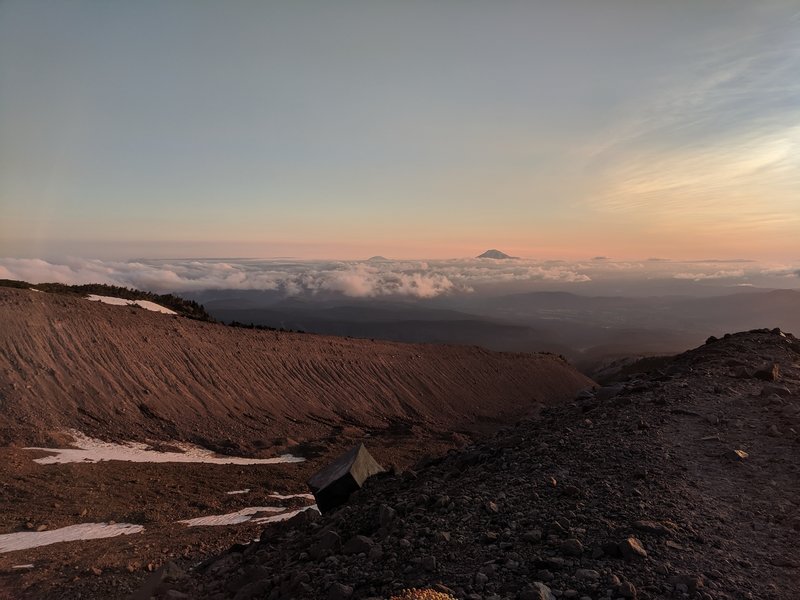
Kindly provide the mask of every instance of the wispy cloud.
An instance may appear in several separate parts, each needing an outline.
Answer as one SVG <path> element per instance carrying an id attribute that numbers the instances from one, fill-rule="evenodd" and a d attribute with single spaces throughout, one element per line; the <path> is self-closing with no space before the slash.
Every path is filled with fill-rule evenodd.
<path id="1" fill-rule="evenodd" d="M 795 75 L 800 69 L 800 23 L 794 18 L 760 27 L 728 44 L 716 43 L 685 71 L 662 82 L 655 95 L 636 98 L 640 105 L 623 121 L 614 123 L 608 137 L 588 152 L 599 184 L 590 206 L 602 212 L 646 215 L 654 226 L 682 224 L 689 227 L 718 230 L 743 227 L 755 231 L 784 230 L 800 226 L 796 189 L 800 189 L 800 82 Z"/>
<path id="2" fill-rule="evenodd" d="M 685 272 L 677 273 L 673 276 L 676 279 L 687 279 L 695 281 L 722 279 L 737 279 L 742 277 L 746 274 L 742 268 L 737 270 L 722 270 L 709 273 L 700 272 L 692 273 Z"/>

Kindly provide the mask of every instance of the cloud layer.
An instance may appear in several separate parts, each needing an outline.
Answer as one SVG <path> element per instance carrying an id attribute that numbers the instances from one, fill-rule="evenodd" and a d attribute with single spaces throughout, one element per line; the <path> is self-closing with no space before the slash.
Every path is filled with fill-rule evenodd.
<path id="1" fill-rule="evenodd" d="M 394 295 L 421 298 L 430 298 L 453 292 L 471 292 L 474 286 L 488 283 L 532 280 L 577 283 L 591 280 L 587 274 L 563 265 L 548 265 L 523 261 L 492 262 L 487 260 L 419 261 L 393 261 L 327 262 L 249 260 L 233 262 L 200 260 L 130 262 L 73 259 L 51 262 L 40 259 L 0 259 L 0 278 L 25 280 L 33 283 L 58 282 L 70 284 L 101 283 L 158 291 L 190 291 L 218 289 L 274 290 L 293 295 L 333 292 L 350 297 L 363 298 Z"/>
<path id="2" fill-rule="evenodd" d="M 423 299 L 458 293 L 466 293 L 506 285 L 555 288 L 581 292 L 590 284 L 606 281 L 646 282 L 653 279 L 695 282 L 715 281 L 731 285 L 754 284 L 765 285 L 765 280 L 775 287 L 797 287 L 798 266 L 786 265 L 765 266 L 757 263 L 704 262 L 680 263 L 665 260 L 635 261 L 592 260 L 581 263 L 554 261 L 467 259 L 428 261 L 338 261 L 320 262 L 281 260 L 184 260 L 124 262 L 73 258 L 52 262 L 40 259 L 0 258 L 0 278 L 24 280 L 32 283 L 55 282 L 70 284 L 101 283 L 161 292 L 178 292 L 227 289 L 240 290 L 271 290 L 290 296 L 304 295 L 337 294 L 353 298 L 369 298 L 394 296 Z"/>

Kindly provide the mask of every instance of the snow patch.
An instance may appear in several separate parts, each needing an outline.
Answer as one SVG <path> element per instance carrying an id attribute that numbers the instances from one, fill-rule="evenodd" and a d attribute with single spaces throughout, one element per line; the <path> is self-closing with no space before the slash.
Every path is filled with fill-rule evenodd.
<path id="1" fill-rule="evenodd" d="M 139 533 L 144 530 L 144 526 L 125 523 L 85 523 L 52 530 L 47 530 L 40 532 L 20 532 L 0 535 L 0 553 L 22 550 L 62 542 L 95 539 L 106 538 Z M 31 568 L 26 565 L 22 565 L 18 568 Z"/>
<path id="2" fill-rule="evenodd" d="M 113 460 L 133 462 L 167 463 L 168 462 L 248 465 L 261 464 L 294 463 L 303 462 L 304 458 L 286 454 L 274 458 L 260 459 L 218 455 L 208 449 L 193 445 L 179 442 L 172 444 L 181 448 L 184 452 L 162 452 L 153 450 L 146 444 L 135 442 L 129 442 L 118 444 L 91 438 L 76 430 L 67 431 L 74 439 L 73 444 L 78 448 L 53 448 L 29 447 L 24 449 L 45 451 L 53 454 L 33 460 L 40 464 L 59 464 L 79 462 L 93 463 Z"/>
<path id="3" fill-rule="evenodd" d="M 286 512 L 273 516 L 253 519 L 253 521 L 261 524 L 284 521 L 290 519 L 299 514 L 308 510 L 314 510 L 319 512 L 318 506 L 314 504 L 309 506 Z"/>
<path id="4" fill-rule="evenodd" d="M 222 514 L 177 521 L 191 527 L 198 526 L 219 526 L 241 524 L 239 523 L 250 522 L 262 524 L 283 521 L 287 520 L 306 510 L 318 510 L 317 505 L 316 504 L 294 510 L 287 511 L 282 507 L 250 507 L 231 513 Z M 279 513 L 281 514 L 262 516 L 255 516 L 263 512 Z"/>
<path id="5" fill-rule="evenodd" d="M 250 488 L 245 488 L 247 489 L 230 491 L 226 492 L 227 495 L 245 494 L 250 492 Z"/>
<path id="6" fill-rule="evenodd" d="M 284 495 L 276 493 L 271 493 L 273 494 L 269 494 L 269 497 L 279 499 L 284 499 L 301 498 L 310 500 L 314 500 L 315 498 L 312 494 L 308 493 L 304 493 L 292 494 Z"/>
<path id="7" fill-rule="evenodd" d="M 173 315 L 178 314 L 172 310 L 151 301 L 145 300 L 129 300 L 120 298 L 90 294 L 86 299 L 112 305 L 124 306 L 135 305 L 150 311 Z"/>
<path id="8" fill-rule="evenodd" d="M 258 506 L 254 507 L 248 507 L 235 512 L 188 519 L 177 521 L 183 523 L 191 527 L 196 526 L 214 526 L 233 525 L 253 520 L 253 515 L 262 512 L 281 512 L 285 509 L 281 507 L 265 507 Z"/>

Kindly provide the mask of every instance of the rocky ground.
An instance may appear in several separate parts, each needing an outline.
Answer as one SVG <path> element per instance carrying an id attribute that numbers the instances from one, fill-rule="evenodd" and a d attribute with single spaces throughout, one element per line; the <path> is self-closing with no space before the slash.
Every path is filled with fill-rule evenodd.
<path id="1" fill-rule="evenodd" d="M 196 564 L 227 549 L 232 544 L 258 538 L 264 526 L 255 523 L 189 528 L 177 520 L 229 513 L 253 506 L 283 506 L 293 509 L 309 504 L 301 499 L 275 500 L 270 493 L 292 494 L 308 492 L 305 480 L 335 457 L 359 441 L 366 441 L 382 464 L 411 465 L 425 452 L 440 455 L 470 439 L 465 436 L 455 436 L 418 428 L 395 428 L 390 431 L 343 427 L 312 445 L 301 448 L 309 457 L 304 463 L 244 465 L 108 462 L 39 465 L 32 460 L 48 453 L 17 448 L 0 448 L 0 535 L 20 531 L 49 531 L 79 523 L 118 522 L 144 525 L 144 533 L 105 539 L 61 543 L 0 554 L 0 600 L 55 598 L 62 600 L 125 598 L 168 561 L 179 561 L 185 565 Z M 227 494 L 228 491 L 250 489 L 246 494 Z M 20 565 L 31 565 L 30 569 L 14 569 Z"/>
<path id="2" fill-rule="evenodd" d="M 778 331 L 761 330 L 727 336 L 684 354 L 652 374 L 589 393 L 497 434 L 494 438 L 415 468 L 374 478 L 348 504 L 332 514 L 316 517 L 309 511 L 284 524 L 269 526 L 258 543 L 237 546 L 195 568 L 180 560 L 154 575 L 138 596 L 178 599 L 388 598 L 403 588 L 428 587 L 466 599 L 631 598 L 800 599 L 800 552 L 797 545 L 800 516 L 800 341 Z"/>
<path id="3" fill-rule="evenodd" d="M 26 550 L 0 551 L 0 598 L 123 598 L 168 560 L 193 565 L 237 542 L 253 540 L 263 527 L 255 524 L 190 528 L 175 521 L 276 504 L 268 493 L 307 493 L 306 478 L 353 444 L 364 440 L 382 463 L 407 467 L 425 454 L 439 455 L 535 412 L 543 405 L 563 403 L 594 383 L 558 356 L 545 354 L 496 353 L 476 347 L 398 343 L 236 328 L 150 312 L 130 306 L 111 306 L 68 295 L 0 287 L 0 535 L 50 531 L 67 526 L 114 522 L 144 526 L 144 532 L 110 539 L 59 543 Z M 169 451 L 179 442 L 189 442 L 229 455 L 268 458 L 287 452 L 308 459 L 299 464 L 238 466 L 228 465 L 114 462 L 40 465 L 32 461 L 43 454 L 25 450 L 25 446 L 65 447 L 71 442 L 68 429 L 109 442 L 141 441 Z M 227 491 L 251 488 L 247 495 L 227 495 Z"/>

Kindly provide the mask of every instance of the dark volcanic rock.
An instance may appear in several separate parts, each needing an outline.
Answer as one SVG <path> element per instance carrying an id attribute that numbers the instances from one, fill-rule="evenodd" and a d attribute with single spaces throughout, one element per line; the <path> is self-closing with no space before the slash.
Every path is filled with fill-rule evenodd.
<path id="1" fill-rule="evenodd" d="M 625 558 L 631 559 L 637 557 L 646 557 L 647 553 L 639 540 L 634 537 L 630 537 L 619 543 L 619 553 Z"/>
<path id="2" fill-rule="evenodd" d="M 361 488 L 365 480 L 373 475 L 383 472 L 382 468 L 367 451 L 363 444 L 359 444 L 340 456 L 331 464 L 318 472 L 309 479 L 308 486 L 314 495 L 319 509 L 323 514 L 345 503 L 351 494 Z"/>
<path id="3" fill-rule="evenodd" d="M 411 476 L 397 474 L 373 479 L 343 507 L 292 529 L 278 529 L 250 551 L 230 554 L 217 574 L 207 570 L 170 585 L 192 598 L 225 598 L 231 580 L 241 581 L 244 573 L 270 572 L 261 589 L 266 598 L 341 598 L 386 600 L 406 588 L 450 589 L 457 599 L 502 600 L 604 599 L 795 600 L 800 597 L 797 500 L 800 496 L 800 370 L 794 336 L 763 330 L 726 336 L 673 359 L 668 380 L 657 375 L 624 384 L 619 393 L 600 402 L 587 417 L 580 400 L 546 408 L 537 418 L 526 420 L 484 442 L 429 463 Z M 778 364 L 784 395 L 760 395 L 765 383 L 757 378 L 731 378 L 732 360 L 752 373 L 765 365 Z M 748 459 L 724 460 L 735 449 L 746 449 Z M 778 438 L 768 435 L 773 426 L 782 433 Z M 347 540 L 347 553 L 341 552 L 340 541 Z M 247 570 L 255 565 L 267 571 Z M 565 492 L 572 485 L 579 493 Z"/>

